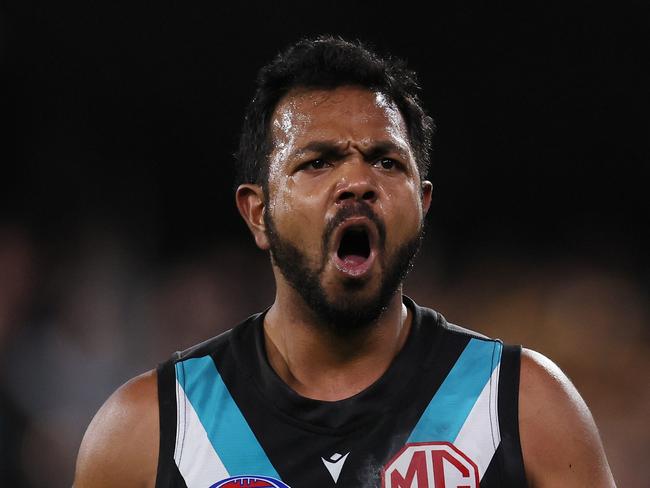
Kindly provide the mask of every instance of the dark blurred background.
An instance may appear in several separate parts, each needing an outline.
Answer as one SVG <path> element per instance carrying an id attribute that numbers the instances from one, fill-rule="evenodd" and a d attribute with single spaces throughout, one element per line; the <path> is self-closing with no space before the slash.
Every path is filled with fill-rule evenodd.
<path id="1" fill-rule="evenodd" d="M 451 321 L 545 352 L 569 374 L 592 408 L 619 486 L 642 487 L 649 478 L 650 340 L 647 173 L 650 168 L 650 9 L 647 2 L 430 2 L 426 8 L 412 1 L 382 4 L 374 2 L 62 2 L 4 0 L 0 12 L 0 119 L 2 126 L 0 194 L 0 486 L 70 486 L 80 438 L 96 410 L 117 386 L 181 349 L 218 333 L 271 303 L 274 290 L 267 257 L 254 246 L 236 212 L 232 192 L 233 158 L 243 111 L 253 91 L 256 71 L 282 48 L 303 36 L 330 33 L 366 40 L 379 51 L 402 57 L 420 74 L 424 103 L 438 124 L 430 175 L 435 191 L 424 248 L 405 290 L 418 301 L 441 311 Z"/>

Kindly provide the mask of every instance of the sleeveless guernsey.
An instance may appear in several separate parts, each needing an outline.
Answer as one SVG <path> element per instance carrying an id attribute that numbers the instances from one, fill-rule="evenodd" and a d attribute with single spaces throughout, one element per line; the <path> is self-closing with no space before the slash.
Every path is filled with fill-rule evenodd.
<path id="1" fill-rule="evenodd" d="M 156 487 L 220 488 L 268 487 L 321 488 L 497 488 L 526 486 L 518 429 L 518 395 L 520 347 L 509 346 L 446 322 L 440 313 L 421 307 L 405 296 L 404 301 L 414 314 L 408 340 L 387 371 L 374 384 L 353 397 L 331 403 L 300 397 L 277 376 L 266 358 L 262 326 L 264 313 L 253 316 L 231 330 L 174 356 L 158 368 L 161 441 Z"/>

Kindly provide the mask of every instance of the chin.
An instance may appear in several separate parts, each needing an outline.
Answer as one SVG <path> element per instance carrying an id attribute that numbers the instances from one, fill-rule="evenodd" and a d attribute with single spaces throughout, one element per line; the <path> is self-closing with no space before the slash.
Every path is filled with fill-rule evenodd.
<path id="1" fill-rule="evenodd" d="M 365 286 L 357 280 L 349 280 L 335 293 L 326 294 L 326 299 L 318 303 L 310 303 L 313 310 L 319 317 L 321 322 L 329 329 L 338 333 L 347 334 L 366 329 L 376 323 L 388 307 L 390 300 L 397 290 L 388 293 L 379 286 L 369 287 L 367 282 Z"/>
<path id="2" fill-rule="evenodd" d="M 349 303 L 351 307 L 372 303 L 378 301 L 382 292 L 382 283 L 380 277 L 367 275 L 363 277 L 347 277 L 341 278 L 339 275 L 336 279 L 329 282 L 329 287 L 326 282 L 321 285 L 327 299 L 332 303 Z"/>

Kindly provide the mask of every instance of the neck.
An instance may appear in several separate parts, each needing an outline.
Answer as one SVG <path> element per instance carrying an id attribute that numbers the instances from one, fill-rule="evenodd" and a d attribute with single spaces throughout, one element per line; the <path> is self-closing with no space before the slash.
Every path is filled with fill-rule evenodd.
<path id="1" fill-rule="evenodd" d="M 384 373 L 404 344 L 410 329 L 412 314 L 402 302 L 401 287 L 391 299 L 386 310 L 376 322 L 354 333 L 342 335 L 322 326 L 309 308 L 293 289 L 285 294 L 278 292 L 275 302 L 265 317 L 264 326 L 266 351 L 271 366 L 276 372 L 294 391 L 305 397 L 328 401 L 336 401 L 355 395 L 372 384 Z"/>

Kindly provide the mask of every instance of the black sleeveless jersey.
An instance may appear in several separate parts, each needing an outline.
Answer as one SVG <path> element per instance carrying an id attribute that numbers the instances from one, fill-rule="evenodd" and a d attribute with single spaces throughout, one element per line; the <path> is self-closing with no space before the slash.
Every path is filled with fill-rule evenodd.
<path id="1" fill-rule="evenodd" d="M 382 377 L 361 393 L 340 401 L 326 402 L 301 397 L 286 385 L 271 368 L 266 357 L 263 334 L 263 314 L 254 315 L 230 331 L 172 357 L 158 368 L 161 440 L 156 487 L 223 488 L 266 487 L 321 488 L 497 488 L 526 486 L 518 429 L 518 386 L 521 347 L 511 347 L 446 322 L 438 312 L 418 306 L 405 296 L 405 303 L 413 313 L 412 327 L 406 343 Z"/>

